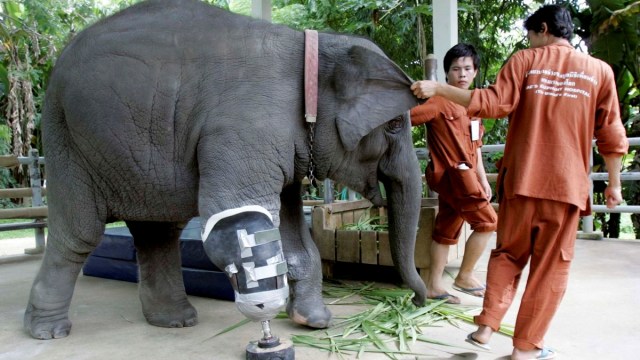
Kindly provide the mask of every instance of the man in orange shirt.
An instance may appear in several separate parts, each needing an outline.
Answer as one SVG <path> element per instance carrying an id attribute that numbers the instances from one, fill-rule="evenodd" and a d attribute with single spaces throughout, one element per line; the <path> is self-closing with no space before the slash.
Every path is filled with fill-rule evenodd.
<path id="1" fill-rule="evenodd" d="M 544 336 L 566 290 L 569 268 L 573 255 L 579 215 L 589 215 L 589 161 L 594 135 L 600 153 L 603 157 L 609 174 L 609 180 L 605 195 L 608 209 L 622 202 L 620 179 L 621 158 L 628 151 L 628 142 L 620 117 L 616 86 L 611 68 L 605 63 L 575 50 L 568 41 L 572 37 L 573 25 L 568 10 L 556 5 L 548 5 L 539 9 L 524 22 L 531 48 L 515 53 L 500 71 L 494 85 L 488 88 L 470 91 L 428 81 L 415 82 L 411 87 L 417 97 L 424 98 L 440 95 L 466 107 L 470 116 L 495 117 L 510 116 L 504 157 L 499 172 L 497 192 L 500 200 L 497 248 L 492 251 L 487 274 L 487 285 L 482 313 L 474 319 L 479 328 L 467 337 L 468 342 L 486 349 L 491 335 L 497 330 L 514 297 L 523 268 L 530 262 L 529 276 L 518 313 L 513 340 L 512 359 L 552 359 L 556 352 L 544 346 Z"/>
<path id="2" fill-rule="evenodd" d="M 447 303 L 459 304 L 461 299 L 448 293 L 445 289 L 442 278 L 447 261 L 450 246 L 457 244 L 464 221 L 469 223 L 473 232 L 467 240 L 460 270 L 454 281 L 453 289 L 483 298 L 485 289 L 484 285 L 474 275 L 474 268 L 492 234 L 497 229 L 497 216 L 489 201 L 491 197 L 491 188 L 487 180 L 483 164 L 481 152 L 483 127 L 479 118 L 468 118 L 465 108 L 442 97 L 436 96 L 411 110 L 411 122 L 413 126 L 425 124 L 428 147 L 430 152 L 430 161 L 425 173 L 429 187 L 439 194 L 439 208 L 435 223 L 430 251 L 430 269 L 427 281 L 427 296 L 431 299 L 447 299 Z M 448 84 L 467 90 L 476 76 L 479 63 L 479 57 L 473 46 L 466 44 L 457 44 L 446 53 L 443 62 Z"/>

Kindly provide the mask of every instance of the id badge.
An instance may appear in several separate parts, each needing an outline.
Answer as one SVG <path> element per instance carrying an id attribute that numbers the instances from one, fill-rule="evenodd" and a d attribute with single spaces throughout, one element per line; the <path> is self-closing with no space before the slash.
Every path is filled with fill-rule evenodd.
<path id="1" fill-rule="evenodd" d="M 480 136 L 480 121 L 478 120 L 472 120 L 470 121 L 471 125 L 471 139 L 472 141 L 476 141 L 479 140 Z"/>

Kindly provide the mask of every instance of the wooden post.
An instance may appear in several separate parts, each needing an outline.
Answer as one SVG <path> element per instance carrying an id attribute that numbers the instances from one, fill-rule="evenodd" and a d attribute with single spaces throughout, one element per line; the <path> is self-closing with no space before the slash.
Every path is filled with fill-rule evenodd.
<path id="1" fill-rule="evenodd" d="M 333 189 L 333 185 L 331 180 L 329 179 L 325 179 L 323 183 L 324 202 L 325 204 L 329 204 L 334 202 Z"/>
<path id="2" fill-rule="evenodd" d="M 428 54 L 426 57 L 424 65 L 425 80 L 430 80 L 437 81 L 438 77 L 437 76 L 437 60 L 434 54 Z"/>
<path id="3" fill-rule="evenodd" d="M 256 18 L 261 19 L 268 21 L 271 21 L 271 0 L 252 0 L 252 16 Z"/>

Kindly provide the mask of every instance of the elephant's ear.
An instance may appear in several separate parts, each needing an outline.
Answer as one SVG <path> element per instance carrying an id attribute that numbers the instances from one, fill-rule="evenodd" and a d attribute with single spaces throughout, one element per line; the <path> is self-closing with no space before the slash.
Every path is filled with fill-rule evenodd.
<path id="1" fill-rule="evenodd" d="M 354 150 L 360 140 L 374 129 L 418 104 L 418 99 L 410 92 L 411 79 L 395 64 L 389 59 L 383 55 L 361 46 L 354 46 L 348 51 L 348 60 L 337 64 L 335 80 L 338 105 L 336 122 L 339 134 L 344 147 L 348 151 Z"/>

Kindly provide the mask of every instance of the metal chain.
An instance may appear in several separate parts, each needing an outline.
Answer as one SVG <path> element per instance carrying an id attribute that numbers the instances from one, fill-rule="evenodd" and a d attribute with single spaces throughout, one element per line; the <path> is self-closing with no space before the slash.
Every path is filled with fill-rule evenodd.
<path id="1" fill-rule="evenodd" d="M 313 151 L 315 127 L 315 122 L 309 122 L 309 161 L 308 172 L 307 176 L 309 180 L 311 186 L 317 189 L 318 188 L 314 172 L 315 168 L 313 155 Z"/>

